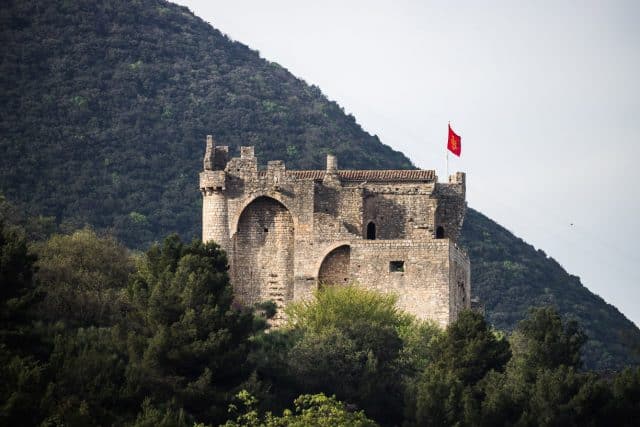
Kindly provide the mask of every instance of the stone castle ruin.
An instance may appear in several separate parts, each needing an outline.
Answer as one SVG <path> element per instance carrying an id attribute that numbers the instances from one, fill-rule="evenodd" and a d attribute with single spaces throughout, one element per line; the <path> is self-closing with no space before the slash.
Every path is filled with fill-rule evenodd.
<path id="1" fill-rule="evenodd" d="M 453 174 L 447 183 L 439 183 L 433 170 L 339 170 L 335 156 L 327 155 L 326 170 L 287 170 L 283 161 L 269 161 L 265 170 L 260 168 L 253 147 L 241 147 L 241 156 L 229 159 L 228 146 L 216 146 L 211 136 L 207 136 L 204 170 L 200 174 L 200 187 L 203 197 L 203 241 L 215 241 L 228 253 L 230 274 L 236 297 L 240 303 L 250 305 L 268 300 L 274 301 L 279 309 L 274 322 L 282 321 L 282 308 L 292 301 L 310 298 L 318 287 L 353 284 L 377 291 L 397 293 L 399 307 L 423 319 L 431 319 L 444 326 L 456 319 L 461 310 L 470 306 L 470 263 L 466 254 L 456 245 L 466 210 L 464 173 Z"/>

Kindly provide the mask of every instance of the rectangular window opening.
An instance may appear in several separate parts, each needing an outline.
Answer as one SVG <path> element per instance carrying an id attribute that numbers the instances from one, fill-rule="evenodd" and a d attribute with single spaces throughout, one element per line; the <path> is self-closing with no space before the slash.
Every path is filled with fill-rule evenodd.
<path id="1" fill-rule="evenodd" d="M 405 271 L 404 266 L 404 261 L 391 261 L 389 264 L 389 271 L 392 272 L 403 272 Z"/>

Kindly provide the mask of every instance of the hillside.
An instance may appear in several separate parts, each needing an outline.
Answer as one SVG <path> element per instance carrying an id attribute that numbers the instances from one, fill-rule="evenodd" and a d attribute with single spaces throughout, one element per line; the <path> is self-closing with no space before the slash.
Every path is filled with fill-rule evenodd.
<path id="1" fill-rule="evenodd" d="M 477 211 L 468 208 L 462 232 L 461 242 L 467 249 L 471 259 L 473 292 L 484 304 L 488 320 L 499 329 L 510 330 L 523 318 L 530 306 L 555 305 L 562 313 L 567 313 L 579 321 L 590 338 L 584 348 L 584 356 L 588 366 L 601 369 L 614 369 L 622 365 L 640 364 L 640 330 L 614 307 L 582 285 L 578 277 L 568 274 L 554 259 L 549 257 L 541 250 L 536 249 Z"/>
<path id="2" fill-rule="evenodd" d="M 0 191 L 30 214 L 53 216 L 63 231 L 87 224 L 109 231 L 129 246 L 141 248 L 175 230 L 187 238 L 200 234 L 200 200 L 197 188 L 197 171 L 201 169 L 204 135 L 212 132 L 217 140 L 237 150 L 240 145 L 255 145 L 260 160 L 284 159 L 290 168 L 320 168 L 327 151 L 336 152 L 343 168 L 412 168 L 410 160 L 363 130 L 341 107 L 282 67 L 262 59 L 256 51 L 231 40 L 184 8 L 161 0 L 105 1 L 5 1 L 0 8 L 2 55 L 0 66 Z M 530 305 L 550 302 L 578 317 L 592 338 L 587 347 L 589 367 L 610 368 L 640 362 L 640 331 L 613 307 L 584 288 L 576 277 L 568 275 L 558 264 L 480 214 L 470 210 L 462 237 L 472 256 L 474 288 L 486 306 L 489 319 L 499 327 L 510 330 Z"/>
<path id="3" fill-rule="evenodd" d="M 9 199 L 21 202 L 72 227 L 86 223 L 110 230 L 129 245 L 142 246 L 175 229 L 187 234 L 196 229 L 199 212 L 194 181 L 201 164 L 205 135 L 209 133 L 230 146 L 256 145 L 256 154 L 265 161 L 277 158 L 307 168 L 319 167 L 329 149 L 337 154 L 343 167 L 411 168 L 410 160 L 367 133 L 334 102 L 330 102 L 317 87 L 307 85 L 279 65 L 261 59 L 257 52 L 233 41 L 191 14 L 186 8 L 157 0 L 113 1 L 17 1 L 3 4 L 0 16 L 3 50 L 0 75 L 3 98 L 0 113 L 0 144 L 3 154 L 0 164 L 0 184 Z"/>

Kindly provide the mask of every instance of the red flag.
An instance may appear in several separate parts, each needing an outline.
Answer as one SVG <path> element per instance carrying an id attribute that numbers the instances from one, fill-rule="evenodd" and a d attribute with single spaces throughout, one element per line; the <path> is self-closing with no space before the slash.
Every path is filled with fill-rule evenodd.
<path id="1" fill-rule="evenodd" d="M 454 132 L 451 128 L 449 123 L 448 132 L 448 143 L 447 147 L 449 151 L 450 151 L 454 154 L 459 157 L 461 153 L 461 137 Z"/>

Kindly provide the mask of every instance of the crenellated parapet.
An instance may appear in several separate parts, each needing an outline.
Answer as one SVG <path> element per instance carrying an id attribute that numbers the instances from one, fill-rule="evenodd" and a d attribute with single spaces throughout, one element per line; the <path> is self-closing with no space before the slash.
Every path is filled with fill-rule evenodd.
<path id="1" fill-rule="evenodd" d="M 203 194 L 209 194 L 214 191 L 220 191 L 225 189 L 226 177 L 225 171 L 216 171 L 206 170 L 200 173 L 200 189 Z"/>

